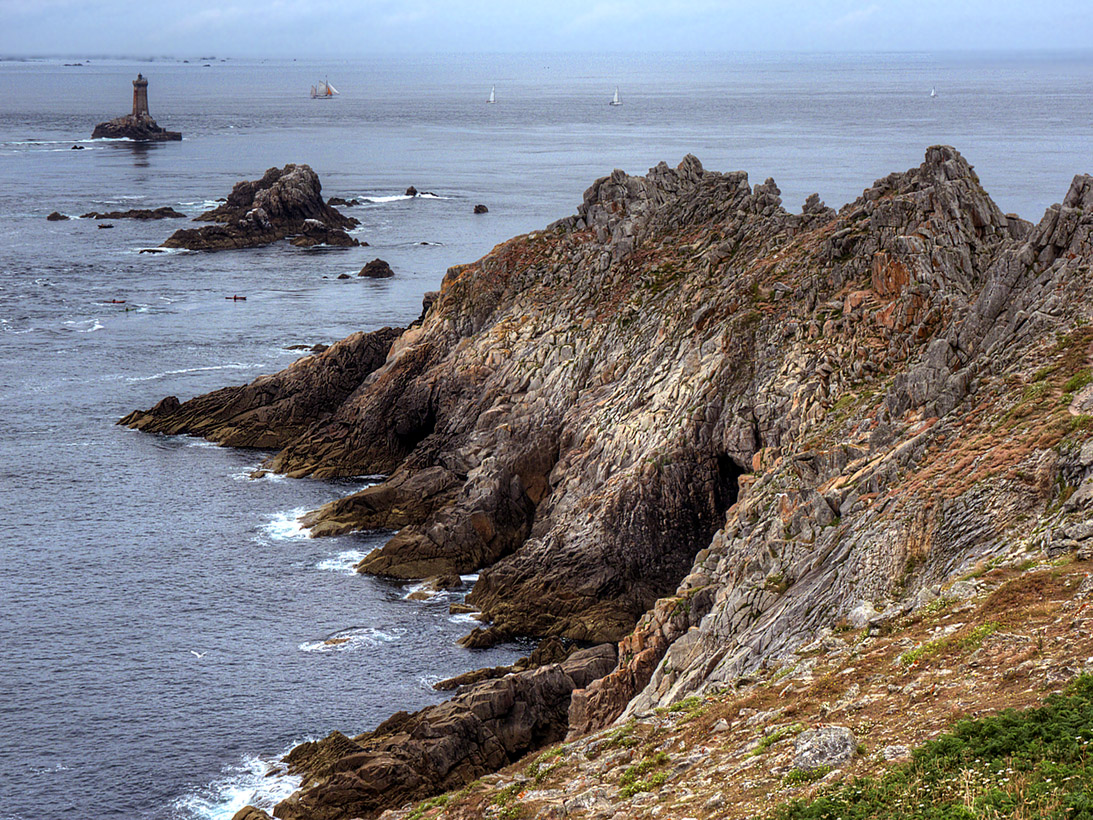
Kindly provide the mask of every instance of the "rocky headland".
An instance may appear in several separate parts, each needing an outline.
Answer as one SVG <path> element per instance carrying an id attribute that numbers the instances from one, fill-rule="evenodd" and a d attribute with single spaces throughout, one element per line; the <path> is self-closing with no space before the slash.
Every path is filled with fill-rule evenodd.
<path id="1" fill-rule="evenodd" d="M 361 243 L 347 233 L 345 229 L 358 226 L 360 221 L 342 214 L 322 200 L 319 176 L 306 164 L 289 164 L 282 168 L 269 168 L 260 180 L 238 182 L 223 204 L 194 218 L 194 221 L 215 223 L 201 228 L 178 230 L 163 243 L 163 247 L 196 250 L 219 250 L 258 247 L 287 238 L 298 247 L 321 245 L 340 247 L 355 247 Z"/>
<path id="2" fill-rule="evenodd" d="M 957 150 L 935 145 L 920 166 L 881 179 L 837 212 L 810 196 L 799 214 L 786 211 L 774 180 L 751 186 L 745 173 L 708 173 L 693 156 L 638 177 L 617 171 L 590 187 L 576 215 L 501 245 L 476 263 L 452 267 L 420 320 L 406 329 L 356 335 L 274 376 L 181 403 L 172 397 L 121 421 L 142 430 L 202 435 L 225 444 L 278 448 L 264 469 L 317 478 L 382 473 L 387 481 L 317 509 L 303 521 L 318 536 L 362 529 L 398 529 L 386 545 L 361 561 L 358 570 L 400 578 L 480 572 L 468 600 L 490 623 L 465 639 L 473 647 L 523 634 L 618 645 L 618 663 L 565 693 L 569 742 L 491 790 L 478 788 L 470 769 L 394 768 L 351 746 L 294 763 L 306 787 L 274 812 L 278 817 L 372 817 L 384 806 L 361 797 L 385 789 L 408 801 L 465 785 L 463 792 L 392 816 L 518 817 L 524 803 L 547 816 L 628 817 L 659 814 L 669 796 L 694 816 L 742 816 L 728 802 L 701 804 L 679 798 L 713 788 L 704 760 L 713 744 L 757 742 L 765 749 L 796 734 L 769 716 L 750 722 L 782 693 L 812 722 L 835 712 L 834 706 L 898 690 L 915 701 L 916 681 L 884 679 L 898 643 L 866 643 L 903 632 L 904 646 L 954 636 L 936 652 L 1014 647 L 973 631 L 986 622 L 1003 632 L 1038 617 L 1045 635 L 1070 626 L 1064 612 L 1087 587 L 1093 489 L 1092 178 L 1082 175 L 1036 225 L 1001 213 Z M 801 771 L 838 774 L 860 756 L 856 728 L 803 738 Z M 1019 594 L 1027 583 L 1052 586 L 1051 561 L 1074 579 L 1053 593 Z M 721 774 L 746 770 L 763 758 L 744 750 L 717 763 Z M 1032 670 L 1063 663 L 1063 646 L 1041 641 Z M 670 766 L 656 753 L 677 742 L 688 747 L 687 765 Z M 530 799 L 544 769 L 557 770 L 555 795 Z M 695 728 L 682 719 L 700 707 L 724 720 Z M 608 762 L 570 767 L 563 783 L 561 760 L 592 760 L 607 749 Z M 1042 686 L 1060 688 L 1068 677 L 1036 671 Z M 462 748 L 468 735 L 445 730 L 445 749 Z M 813 663 L 811 646 L 834 654 L 832 663 Z M 421 719 L 413 732 L 435 738 L 432 720 Z M 460 697 L 521 676 L 479 682 Z M 761 791 L 771 785 L 757 773 L 743 778 Z M 811 671 L 804 687 L 792 675 L 804 662 Z M 615 768 L 639 766 L 624 785 Z M 827 640 L 845 631 L 847 651 Z M 614 735 L 640 723 L 639 735 Z"/>

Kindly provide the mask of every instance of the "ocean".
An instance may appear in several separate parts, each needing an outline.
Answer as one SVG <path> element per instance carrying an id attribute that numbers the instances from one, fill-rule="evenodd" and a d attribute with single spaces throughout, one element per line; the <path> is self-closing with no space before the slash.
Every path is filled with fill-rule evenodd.
<path id="1" fill-rule="evenodd" d="M 295 786 L 275 765 L 279 756 L 301 740 L 370 729 L 393 712 L 439 702 L 434 680 L 527 653 L 527 642 L 470 652 L 454 644 L 474 623 L 447 611 L 458 592 L 422 602 L 405 599 L 414 586 L 355 575 L 351 565 L 386 538 L 383 532 L 310 540 L 295 521 L 302 512 L 378 479 L 369 475 L 324 482 L 249 475 L 268 453 L 220 448 L 196 439 L 144 435 L 115 426 L 118 417 L 170 395 L 185 398 L 284 368 L 307 346 L 414 319 L 449 265 L 475 260 L 499 242 L 573 213 L 590 182 L 618 167 L 635 174 L 693 152 L 711 170 L 748 170 L 753 184 L 774 176 L 791 211 L 814 191 L 836 209 L 881 176 L 918 165 L 928 144 L 952 143 L 969 159 L 1001 209 L 1034 220 L 1063 197 L 1074 173 L 1092 171 L 1093 55 L 622 55 L 416 56 L 328 62 L 285 60 L 0 60 L 0 658 L 0 820 L 225 819 L 249 801 L 269 806 Z M 183 221 L 45 221 L 46 214 L 170 206 L 194 216 L 238 182 L 290 162 L 311 164 L 326 195 L 365 199 L 345 212 L 362 220 L 354 234 L 369 247 L 301 250 L 286 245 L 232 252 L 147 254 Z M 149 78 L 150 110 L 161 126 L 184 133 L 183 142 L 148 146 L 88 139 L 95 123 L 128 112 L 137 71 Z M 377 256 L 392 264 L 394 279 L 337 279 Z M 342 93 L 333 100 L 310 100 L 308 88 L 326 78 Z M 405 198 L 409 184 L 434 196 Z M 623 105 L 606 105 L 618 85 Z"/>

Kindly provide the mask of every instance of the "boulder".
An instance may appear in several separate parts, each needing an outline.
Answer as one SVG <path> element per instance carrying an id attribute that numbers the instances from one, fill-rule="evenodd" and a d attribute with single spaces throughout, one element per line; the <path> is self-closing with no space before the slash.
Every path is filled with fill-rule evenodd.
<path id="1" fill-rule="evenodd" d="M 797 738 L 793 763 L 795 770 L 810 771 L 826 767 L 837 767 L 849 761 L 856 752 L 858 742 L 849 728 L 838 726 L 826 726 L 801 733 Z"/>
<path id="2" fill-rule="evenodd" d="M 375 278 L 389 278 L 395 274 L 387 262 L 378 258 L 370 261 L 358 272 L 358 277 Z"/>
<path id="3" fill-rule="evenodd" d="M 418 192 L 416 188 L 412 185 L 406 189 L 405 195 L 410 197 L 414 197 L 418 196 Z"/>
<path id="4" fill-rule="evenodd" d="M 871 602 L 867 601 L 862 601 L 847 614 L 847 621 L 852 628 L 856 629 L 860 629 L 868 625 L 872 619 L 879 614 Z"/>
<path id="5" fill-rule="evenodd" d="M 62 214 L 56 211 L 49 213 L 49 215 L 45 218 L 49 221 L 65 221 L 71 219 L 66 215 Z"/>
<path id="6" fill-rule="evenodd" d="M 482 204 L 475 204 L 473 211 L 476 214 L 483 214 L 488 213 L 488 209 L 486 205 Z"/>

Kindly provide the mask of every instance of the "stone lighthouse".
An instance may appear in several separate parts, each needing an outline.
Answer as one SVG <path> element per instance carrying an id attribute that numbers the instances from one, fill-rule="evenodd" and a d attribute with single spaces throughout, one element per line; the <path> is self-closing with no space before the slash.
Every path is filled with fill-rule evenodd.
<path id="1" fill-rule="evenodd" d="M 148 80 L 139 73 L 137 79 L 133 81 L 133 103 L 132 116 L 137 119 L 150 118 L 148 106 L 147 92 Z"/>
<path id="2" fill-rule="evenodd" d="M 180 132 L 168 131 L 159 127 L 149 114 L 147 90 L 148 80 L 139 73 L 137 79 L 132 81 L 133 89 L 132 113 L 97 125 L 92 134 L 93 138 L 127 139 L 140 142 L 159 141 L 176 141 L 182 139 Z"/>

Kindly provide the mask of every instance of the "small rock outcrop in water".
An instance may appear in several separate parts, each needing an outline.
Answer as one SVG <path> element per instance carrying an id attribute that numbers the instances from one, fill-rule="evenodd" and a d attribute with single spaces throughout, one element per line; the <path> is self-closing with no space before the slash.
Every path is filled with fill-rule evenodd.
<path id="1" fill-rule="evenodd" d="M 92 138 L 121 138 L 144 142 L 153 141 L 177 141 L 182 139 L 181 133 L 169 131 L 159 127 L 148 111 L 147 91 L 148 81 L 139 73 L 138 78 L 133 81 L 133 109 L 131 113 L 97 125 L 93 130 Z"/>
<path id="2" fill-rule="evenodd" d="M 98 212 L 91 212 L 83 214 L 80 218 L 87 219 L 120 219 L 153 220 L 172 218 L 186 218 L 185 214 L 179 212 L 168 206 L 164 206 L 154 209 L 130 209 L 126 211 Z"/>
<path id="3" fill-rule="evenodd" d="M 340 246 L 354 246 L 360 243 L 345 233 L 345 229 L 359 224 L 358 220 L 343 215 L 322 200 L 319 178 L 309 166 L 290 164 L 281 169 L 271 167 L 260 180 L 238 182 L 223 205 L 197 216 L 194 220 L 217 223 L 197 229 L 179 229 L 163 243 L 165 247 L 198 250 L 218 250 L 262 246 L 293 235 L 293 244 L 306 247 L 316 244 Z"/>
<path id="4" fill-rule="evenodd" d="M 483 204 L 475 204 L 473 211 L 476 214 L 483 214 L 488 213 L 488 207 Z"/>
<path id="5" fill-rule="evenodd" d="M 384 260 L 376 258 L 370 261 L 362 268 L 358 274 L 359 277 L 376 278 L 387 278 L 392 277 L 394 273 L 389 264 Z"/>
<path id="6" fill-rule="evenodd" d="M 414 197 L 418 196 L 418 192 L 416 188 L 412 185 L 405 190 L 405 195 L 410 197 Z"/>
<path id="7" fill-rule="evenodd" d="M 68 216 L 56 211 L 52 212 L 46 217 L 47 221 L 65 221 L 71 219 Z"/>
<path id="8" fill-rule="evenodd" d="M 464 785 L 564 736 L 570 693 L 607 673 L 616 663 L 615 647 L 603 645 L 574 653 L 565 661 L 474 685 L 451 700 L 413 714 L 398 712 L 373 731 L 351 739 L 337 732 L 320 741 L 302 744 L 286 757 L 290 771 L 303 776 L 301 790 L 277 806 L 273 815 L 284 820 L 322 820 L 374 816 L 378 811 Z"/>

